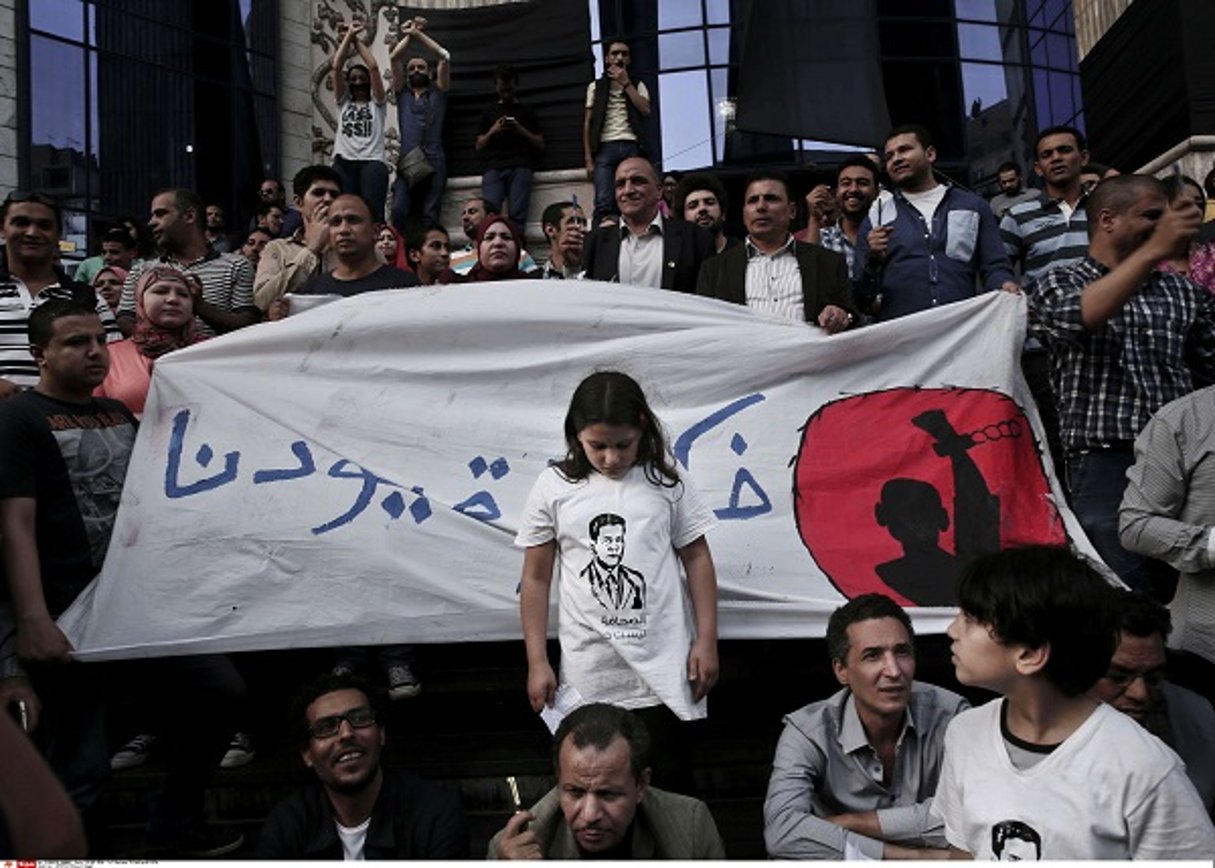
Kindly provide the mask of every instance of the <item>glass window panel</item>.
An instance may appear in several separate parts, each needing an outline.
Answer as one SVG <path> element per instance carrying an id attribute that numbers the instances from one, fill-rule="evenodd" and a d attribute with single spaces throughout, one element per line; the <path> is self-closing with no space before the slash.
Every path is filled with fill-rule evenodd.
<path id="1" fill-rule="evenodd" d="M 728 98 L 728 70 L 723 68 L 710 70 L 713 111 L 713 124 L 715 140 L 715 162 L 719 163 L 724 160 L 724 149 L 727 127 L 733 107 Z"/>
<path id="2" fill-rule="evenodd" d="M 1033 72 L 1034 94 L 1038 128 L 1041 129 L 1052 125 L 1050 107 L 1050 97 L 1047 85 L 1047 74 L 1045 70 L 1035 68 Z"/>
<path id="3" fill-rule="evenodd" d="M 986 109 L 1008 98 L 1004 66 L 992 64 L 961 63 L 964 98 L 968 111 L 978 100 L 982 109 Z"/>
<path id="4" fill-rule="evenodd" d="M 82 41 L 84 34 L 84 12 L 81 0 L 35 0 L 29 3 L 29 20 L 31 29 L 42 31 L 76 41 Z"/>
<path id="5" fill-rule="evenodd" d="M 707 24 L 730 24 L 730 0 L 705 0 Z"/>
<path id="6" fill-rule="evenodd" d="M 1057 124 L 1064 123 L 1071 119 L 1078 107 L 1072 103 L 1072 76 L 1068 74 L 1051 72 L 1048 75 L 1048 85 L 1051 96 L 1051 124 Z"/>
<path id="7" fill-rule="evenodd" d="M 714 65 L 723 65 L 729 63 L 729 54 L 731 33 L 730 28 L 711 28 L 707 31 L 709 48 L 709 64 Z"/>
<path id="8" fill-rule="evenodd" d="M 1060 69 L 1068 69 L 1072 68 L 1073 49 L 1074 45 L 1067 37 L 1058 34 L 1048 33 L 1045 40 L 1049 67 Z"/>
<path id="9" fill-rule="evenodd" d="M 1046 44 L 1043 32 L 1039 31 L 1031 30 L 1029 34 L 1030 42 L 1030 56 L 1032 64 L 1038 66 L 1046 66 L 1048 62 Z"/>
<path id="10" fill-rule="evenodd" d="M 89 165 L 94 169 L 100 157 L 99 140 L 99 131 L 100 127 L 98 105 L 98 59 L 96 51 L 88 51 L 89 70 L 88 85 L 89 118 L 90 126 L 89 132 L 91 160 Z M 90 192 L 96 192 L 95 184 L 90 184 Z"/>
<path id="11" fill-rule="evenodd" d="M 592 43 L 598 43 L 602 37 L 600 27 L 600 17 L 599 4 L 598 0 L 588 0 L 588 4 Z"/>
<path id="12" fill-rule="evenodd" d="M 1048 28 L 1055 29 L 1063 29 L 1062 19 L 1069 16 L 1071 11 L 1071 0 L 1046 0 L 1043 6 L 1045 13 L 1045 23 Z"/>
<path id="13" fill-rule="evenodd" d="M 997 21 L 994 0 L 955 0 L 955 8 L 956 16 L 960 19 L 964 19 L 993 22 Z"/>
<path id="14" fill-rule="evenodd" d="M 702 13 L 700 0 L 659 0 L 658 7 L 658 27 L 660 31 L 685 27 L 699 27 L 703 25 Z"/>
<path id="15" fill-rule="evenodd" d="M 959 53 L 961 58 L 999 62 L 1003 60 L 998 28 L 994 26 L 969 24 L 958 24 Z"/>
<path id="16" fill-rule="evenodd" d="M 65 195 L 84 191 L 85 124 L 86 110 L 84 71 L 85 54 L 82 48 L 37 36 L 30 36 L 30 66 L 31 176 L 32 186 Z"/>
<path id="17" fill-rule="evenodd" d="M 663 154 L 663 171 L 699 168 L 713 163 L 709 113 L 708 80 L 703 70 L 663 74 L 659 76 Z"/>
<path id="18" fill-rule="evenodd" d="M 660 69 L 669 69 L 683 67 L 704 65 L 704 52 L 703 31 L 695 30 L 677 33 L 659 35 L 659 55 Z"/>

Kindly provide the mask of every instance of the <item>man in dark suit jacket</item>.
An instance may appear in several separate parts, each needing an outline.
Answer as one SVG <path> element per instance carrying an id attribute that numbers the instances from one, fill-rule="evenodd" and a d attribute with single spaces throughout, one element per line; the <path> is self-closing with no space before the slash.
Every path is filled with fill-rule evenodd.
<path id="1" fill-rule="evenodd" d="M 716 251 L 713 237 L 708 231 L 693 223 L 663 218 L 657 210 L 661 192 L 656 171 L 649 161 L 639 156 L 620 162 L 615 175 L 615 194 L 621 217 L 620 225 L 600 227 L 589 235 L 584 244 L 582 265 L 587 279 L 646 285 L 688 293 L 694 293 L 702 261 L 713 257 Z"/>
<path id="2" fill-rule="evenodd" d="M 760 173 L 749 179 L 744 200 L 743 217 L 748 233 L 745 243 L 728 249 L 703 265 L 697 285 L 697 294 L 746 305 L 769 314 L 797 318 L 823 327 L 830 335 L 848 328 L 860 318 L 853 301 L 844 257 L 820 246 L 796 241 L 789 232 L 794 208 L 785 177 L 774 173 Z"/>

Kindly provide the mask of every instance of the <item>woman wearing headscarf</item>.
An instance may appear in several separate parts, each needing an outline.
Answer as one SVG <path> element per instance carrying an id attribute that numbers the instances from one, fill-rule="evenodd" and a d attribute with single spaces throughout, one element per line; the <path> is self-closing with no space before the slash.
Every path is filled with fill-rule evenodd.
<path id="1" fill-rule="evenodd" d="M 137 418 L 142 416 L 155 360 L 170 352 L 199 341 L 195 331 L 193 277 L 169 266 L 154 266 L 143 271 L 135 284 L 136 322 L 131 338 L 109 345 L 110 369 L 106 379 L 93 394 L 122 401 Z"/>
<path id="2" fill-rule="evenodd" d="M 92 281 L 92 285 L 98 296 L 105 300 L 112 312 L 116 312 L 121 298 L 122 290 L 128 275 L 127 270 L 117 266 L 103 266 L 96 274 Z"/>
<path id="3" fill-rule="evenodd" d="M 518 267 L 521 240 L 519 232 L 509 219 L 502 215 L 489 214 L 482 223 L 477 234 L 478 263 L 469 271 L 468 278 L 470 282 L 528 278 L 529 274 Z"/>

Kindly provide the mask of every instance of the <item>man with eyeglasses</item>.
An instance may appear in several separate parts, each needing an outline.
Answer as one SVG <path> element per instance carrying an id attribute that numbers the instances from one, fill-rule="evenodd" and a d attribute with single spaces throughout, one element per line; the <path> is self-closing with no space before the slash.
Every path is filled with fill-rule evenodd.
<path id="1" fill-rule="evenodd" d="M 287 798 L 272 811 L 258 839 L 258 858 L 347 860 L 469 858 L 467 826 L 457 795 L 433 785 L 408 772 L 382 769 L 380 758 L 386 740 L 380 694 L 353 676 L 330 674 L 312 683 L 296 698 L 292 716 L 294 735 L 304 764 L 316 773 L 317 783 Z"/>
<path id="2" fill-rule="evenodd" d="M 1103 701 L 1132 718 L 1171 747 L 1184 761 L 1187 773 L 1209 814 L 1215 807 L 1215 709 L 1201 696 L 1166 680 L 1166 639 L 1172 627 L 1169 610 L 1142 592 L 1117 593 L 1115 600 L 1119 630 L 1119 642 L 1106 674 L 1099 679 L 1090 692 L 1093 698 Z"/>

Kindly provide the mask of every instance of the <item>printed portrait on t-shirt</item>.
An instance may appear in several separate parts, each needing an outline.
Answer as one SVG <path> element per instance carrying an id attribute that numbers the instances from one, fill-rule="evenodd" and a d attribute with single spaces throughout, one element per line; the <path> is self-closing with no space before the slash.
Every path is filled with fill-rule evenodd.
<path id="1" fill-rule="evenodd" d="M 104 560 L 119 504 L 134 436 L 134 425 L 123 424 L 105 428 L 75 428 L 55 431 L 54 435 L 69 471 L 71 485 L 91 550 L 93 564 L 99 568 Z"/>
<path id="2" fill-rule="evenodd" d="M 1004 820 L 992 826 L 992 851 L 997 861 L 1041 861 L 1041 838 L 1034 828 L 1023 822 L 1016 820 Z"/>
<path id="3" fill-rule="evenodd" d="M 580 571 L 580 576 L 587 581 L 593 597 L 605 610 L 639 610 L 645 607 L 646 582 L 643 574 L 624 565 L 626 523 L 624 518 L 615 514 L 605 513 L 598 515 L 589 522 L 590 545 L 592 556 L 586 567 Z"/>

